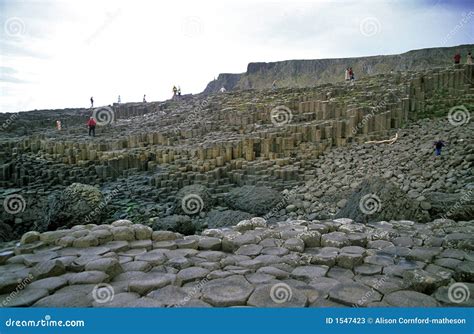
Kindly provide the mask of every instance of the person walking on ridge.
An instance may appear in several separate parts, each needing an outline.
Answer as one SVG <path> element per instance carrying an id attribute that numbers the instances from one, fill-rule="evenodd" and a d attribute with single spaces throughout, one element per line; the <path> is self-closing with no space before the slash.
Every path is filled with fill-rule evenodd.
<path id="1" fill-rule="evenodd" d="M 440 156 L 441 154 L 442 148 L 446 146 L 444 142 L 441 140 L 439 140 L 434 143 L 435 150 L 435 154 L 436 156 Z"/>
<path id="2" fill-rule="evenodd" d="M 93 97 L 90 98 L 91 106 L 90 108 L 94 108 L 93 107 L 94 100 Z"/>
<path id="3" fill-rule="evenodd" d="M 90 118 L 87 123 L 87 125 L 89 129 L 89 135 L 90 137 L 92 133 L 93 138 L 94 136 L 95 138 L 95 128 L 97 123 L 93 117 L 90 117 Z"/>
<path id="4" fill-rule="evenodd" d="M 472 65 L 473 64 L 473 60 L 471 52 L 468 52 L 467 57 L 466 64 Z"/>
<path id="5" fill-rule="evenodd" d="M 177 90 L 176 86 L 173 86 L 173 90 L 172 88 L 173 92 L 173 98 L 175 98 L 177 94 Z"/>
<path id="6" fill-rule="evenodd" d="M 144 94 L 143 99 L 143 103 L 144 103 L 148 102 L 146 100 L 146 94 Z"/>
<path id="7" fill-rule="evenodd" d="M 122 96 L 118 95 L 118 104 L 122 103 L 121 102 L 121 97 Z"/>
<path id="8" fill-rule="evenodd" d="M 460 64 L 461 58 L 461 56 L 459 52 L 458 52 L 454 55 L 453 60 L 454 58 L 454 64 L 457 65 L 455 64 Z"/>

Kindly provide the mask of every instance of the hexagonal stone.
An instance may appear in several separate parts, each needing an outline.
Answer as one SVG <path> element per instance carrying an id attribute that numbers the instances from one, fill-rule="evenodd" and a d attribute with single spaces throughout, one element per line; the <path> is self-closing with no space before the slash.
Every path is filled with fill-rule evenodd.
<path id="1" fill-rule="evenodd" d="M 449 284 L 450 278 L 444 278 L 436 274 L 430 273 L 424 270 L 420 269 L 416 269 L 414 270 L 406 271 L 403 276 L 404 281 L 408 284 L 409 288 L 422 293 L 429 294 L 433 293 L 438 287 Z"/>
<path id="2" fill-rule="evenodd" d="M 376 265 L 385 266 L 393 265 L 395 263 L 394 262 L 393 258 L 388 256 L 372 255 L 373 256 L 368 256 L 364 258 L 364 263 Z"/>
<path id="3" fill-rule="evenodd" d="M 402 307 L 435 307 L 440 305 L 433 297 L 418 292 L 412 291 L 402 290 L 394 292 L 384 296 L 383 301 L 393 306 Z"/>
<path id="4" fill-rule="evenodd" d="M 240 247 L 236 252 L 235 250 L 235 254 L 240 255 L 251 256 L 255 256 L 259 255 L 263 248 L 263 247 L 259 245 L 250 244 L 248 245 L 244 245 Z"/>
<path id="5" fill-rule="evenodd" d="M 127 226 L 120 226 L 116 227 L 113 227 L 111 230 L 112 233 L 115 241 L 131 241 L 135 240 L 135 232 L 131 227 Z"/>
<path id="6" fill-rule="evenodd" d="M 354 276 L 353 272 L 349 269 L 339 267 L 335 266 L 337 267 L 331 267 L 327 273 L 327 277 L 336 279 L 342 282 L 351 282 Z"/>
<path id="7" fill-rule="evenodd" d="M 283 247 L 286 248 L 291 251 L 298 252 L 303 252 L 305 247 L 305 245 L 304 241 L 298 238 L 292 238 L 288 239 L 284 242 Z"/>
<path id="8" fill-rule="evenodd" d="M 275 279 L 275 277 L 271 275 L 262 273 L 253 273 L 251 274 L 245 275 L 245 277 L 250 283 L 255 285 L 268 283 L 274 281 Z"/>
<path id="9" fill-rule="evenodd" d="M 135 271 L 147 272 L 152 269 L 152 265 L 149 262 L 145 261 L 131 261 L 121 265 L 124 272 Z"/>
<path id="10" fill-rule="evenodd" d="M 439 256 L 439 257 L 446 258 L 451 258 L 459 260 L 463 260 L 465 257 L 465 251 L 456 249 L 445 249 Z"/>
<path id="11" fill-rule="evenodd" d="M 305 248 L 318 247 L 320 246 L 321 242 L 321 235 L 322 234 L 317 231 L 313 230 L 311 231 L 307 231 L 299 234 L 298 237 L 304 242 Z"/>
<path id="12" fill-rule="evenodd" d="M 154 242 L 153 245 L 153 249 L 165 249 L 172 250 L 178 248 L 177 242 L 180 241 L 185 242 L 183 243 L 192 243 L 193 241 L 194 240 L 189 240 L 189 241 L 181 239 L 182 240 L 170 241 L 164 241 Z M 182 248 L 186 248 L 187 245 L 185 244 L 185 247 Z"/>
<path id="13" fill-rule="evenodd" d="M 146 249 L 148 251 L 152 249 L 153 248 L 153 244 L 152 240 L 148 240 L 142 240 L 130 241 L 129 244 L 130 248 Z"/>
<path id="14" fill-rule="evenodd" d="M 212 262 L 217 262 L 227 256 L 227 254 L 223 252 L 217 251 L 204 251 L 196 254 L 196 256 Z"/>
<path id="15" fill-rule="evenodd" d="M 442 258 L 435 260 L 435 262 L 434 263 L 439 266 L 451 269 L 455 269 L 458 265 L 459 266 L 462 261 L 458 259 L 450 258 Z"/>
<path id="16" fill-rule="evenodd" d="M 172 274 L 166 274 L 150 273 L 145 275 L 147 276 L 138 277 L 133 280 L 129 282 L 128 288 L 130 292 L 135 292 L 141 295 L 144 295 L 152 291 L 174 283 L 176 279 L 176 275 Z"/>
<path id="17" fill-rule="evenodd" d="M 358 283 L 344 283 L 333 288 L 329 293 L 329 298 L 334 301 L 345 305 L 352 306 L 356 305 L 360 306 L 364 306 L 371 302 L 381 301 L 382 295 L 376 291 L 362 284 Z"/>
<path id="18" fill-rule="evenodd" d="M 141 224 L 133 224 L 132 227 L 135 233 L 135 239 L 138 240 L 149 240 L 151 239 L 153 230 L 149 227 Z"/>
<path id="19" fill-rule="evenodd" d="M 254 288 L 246 279 L 240 276 L 231 276 L 226 278 L 213 280 L 204 285 L 202 289 L 202 300 L 214 306 L 221 307 L 245 305 Z"/>
<path id="20" fill-rule="evenodd" d="M 198 249 L 199 242 L 197 239 L 193 238 L 188 238 L 186 239 L 180 239 L 173 241 L 169 241 L 167 242 L 172 242 L 176 244 L 178 248 L 183 249 Z"/>
<path id="21" fill-rule="evenodd" d="M 15 290 L 22 279 L 18 274 L 10 272 L 5 272 L 7 273 L 2 273 L 0 276 L 0 294 L 9 293 Z"/>
<path id="22" fill-rule="evenodd" d="M 363 256 L 359 254 L 347 253 L 342 253 L 337 256 L 337 257 L 336 261 L 337 265 L 343 268 L 351 269 L 360 264 L 363 262 Z"/>
<path id="23" fill-rule="evenodd" d="M 210 271 L 206 269 L 199 267 L 191 267 L 180 270 L 179 273 L 178 271 L 177 278 L 178 284 L 185 284 L 185 283 L 205 278 Z"/>
<path id="24" fill-rule="evenodd" d="M 431 262 L 436 255 L 440 254 L 440 253 L 442 249 L 438 247 L 433 247 L 429 248 L 413 248 L 409 253 L 406 258 L 410 260 L 429 262 Z"/>
<path id="25" fill-rule="evenodd" d="M 291 277 L 292 277 L 298 280 L 302 280 L 306 282 L 308 282 L 312 280 L 317 277 L 321 277 L 325 276 L 328 270 L 327 266 L 322 265 L 320 266 L 301 266 L 294 269 L 291 273 Z"/>
<path id="26" fill-rule="evenodd" d="M 90 262 L 85 265 L 85 270 L 88 271 L 100 271 L 104 272 L 112 278 L 123 272 L 122 266 L 120 264 L 117 259 L 113 258 L 100 258 L 102 259 L 97 259 Z"/>
<path id="27" fill-rule="evenodd" d="M 457 281 L 468 282 L 474 282 L 474 262 L 468 261 L 463 261 L 455 270 L 455 276 L 454 276 Z"/>
<path id="28" fill-rule="evenodd" d="M 373 275 L 380 274 L 382 271 L 382 266 L 370 264 L 364 264 L 356 267 L 354 269 L 355 274 L 364 275 Z"/>
<path id="29" fill-rule="evenodd" d="M 26 244 L 33 243 L 39 241 L 40 237 L 40 233 L 36 231 L 31 231 L 24 233 L 20 241 L 21 244 Z"/>
<path id="30" fill-rule="evenodd" d="M 391 240 L 394 245 L 397 246 L 407 247 L 411 247 L 415 244 L 414 243 L 412 238 L 407 236 L 402 236 L 404 237 L 398 237 L 394 238 Z"/>
<path id="31" fill-rule="evenodd" d="M 175 268 L 179 270 L 187 268 L 192 266 L 192 262 L 188 259 L 185 257 L 176 257 L 171 259 L 167 262 L 167 266 L 169 266 Z"/>
<path id="32" fill-rule="evenodd" d="M 25 288 L 27 289 L 20 290 L 16 293 L 12 293 L 7 295 L 0 295 L 0 304 L 3 307 L 22 307 L 29 306 L 33 304 L 40 299 L 45 297 L 49 295 L 48 289 L 36 289 L 29 287 Z"/>
<path id="33" fill-rule="evenodd" d="M 474 284 L 465 282 L 458 282 L 451 285 L 438 288 L 435 293 L 431 295 L 433 297 L 444 306 L 467 307 L 474 307 Z"/>
<path id="34" fill-rule="evenodd" d="M 152 291 L 146 296 L 155 299 L 165 306 L 179 306 L 184 304 L 191 299 L 191 295 L 185 289 L 171 285 L 167 286 L 157 290 Z"/>
<path id="35" fill-rule="evenodd" d="M 385 240 L 376 240 L 372 241 L 369 241 L 367 244 L 367 248 L 373 249 L 377 249 L 379 250 L 384 249 L 388 247 L 392 247 L 394 246 L 393 243 L 390 242 Z"/>
<path id="36" fill-rule="evenodd" d="M 343 283 L 335 279 L 326 277 L 319 277 L 310 281 L 308 284 L 309 285 L 315 289 L 326 294 L 332 289 L 337 286 Z"/>
<path id="37" fill-rule="evenodd" d="M 127 241 L 110 241 L 103 245 L 103 246 L 108 248 L 110 251 L 118 253 L 121 252 L 127 251 L 129 248 L 129 242 Z"/>
<path id="38" fill-rule="evenodd" d="M 281 247 L 268 247 L 263 249 L 262 248 L 261 254 L 268 255 L 282 256 L 290 253 L 289 249 Z"/>
<path id="39" fill-rule="evenodd" d="M 102 300 L 106 302 L 95 301 L 92 303 L 93 307 L 128 307 L 128 304 L 133 302 L 139 299 L 140 295 L 136 293 L 124 292 L 122 293 L 118 293 L 113 295 L 113 300 L 112 298 L 109 302 L 109 298 Z"/>
<path id="40" fill-rule="evenodd" d="M 403 290 L 407 287 L 405 283 L 402 279 L 396 277 L 392 277 L 384 275 L 364 276 L 361 275 L 354 277 L 355 281 L 359 282 L 372 288 L 385 295 L 386 294 L 396 291 Z"/>
<path id="41" fill-rule="evenodd" d="M 222 242 L 221 239 L 213 237 L 200 237 L 198 245 L 198 249 L 203 250 L 217 250 L 215 251 L 221 250 L 221 246 Z"/>
<path id="42" fill-rule="evenodd" d="M 30 283 L 29 287 L 35 289 L 44 289 L 48 290 L 49 293 L 53 292 L 67 285 L 68 282 L 64 277 L 61 276 L 57 277 L 50 277 L 35 281 L 31 283 Z"/>
<path id="43" fill-rule="evenodd" d="M 0 251 L 0 265 L 2 265 L 6 263 L 7 261 L 8 260 L 14 256 L 15 254 L 13 250 L 6 250 L 4 251 Z"/>
<path id="44" fill-rule="evenodd" d="M 273 283 L 257 287 L 248 300 L 247 305 L 257 307 L 305 307 L 307 303 L 307 299 L 306 295 L 297 289 L 291 287 L 287 284 L 281 282 L 279 283 Z"/>
<path id="45" fill-rule="evenodd" d="M 163 241 L 176 240 L 177 238 L 177 237 L 176 233 L 169 231 L 153 231 L 152 234 L 152 240 L 155 241 Z"/>
<path id="46" fill-rule="evenodd" d="M 164 305 L 158 300 L 151 298 L 147 297 L 144 297 L 128 302 L 125 307 L 136 308 L 155 308 L 164 307 Z"/>
<path id="47" fill-rule="evenodd" d="M 290 275 L 291 274 L 283 270 L 270 266 L 264 266 L 266 267 L 262 267 L 257 270 L 257 273 L 267 274 L 272 276 L 278 279 L 285 279 L 289 277 Z"/>
<path id="48" fill-rule="evenodd" d="M 46 262 L 59 256 L 58 253 L 54 252 L 43 252 L 45 253 L 27 254 L 23 255 L 23 261 L 26 266 L 33 266 L 37 264 L 42 262 Z"/>
<path id="49" fill-rule="evenodd" d="M 340 248 L 346 246 L 350 244 L 348 239 L 347 238 L 345 233 L 341 232 L 333 232 L 326 234 L 322 235 L 321 240 L 321 246 L 326 247 L 335 247 Z"/>
<path id="50" fill-rule="evenodd" d="M 109 276 L 105 273 L 100 271 L 83 271 L 85 272 L 75 273 L 71 273 L 68 277 L 68 282 L 70 285 L 79 284 L 96 284 L 101 283 L 107 280 L 108 280 Z"/>
<path id="51" fill-rule="evenodd" d="M 86 248 L 99 245 L 99 239 L 93 235 L 91 234 L 83 237 L 77 238 L 73 241 L 73 247 L 84 248 Z"/>
<path id="52" fill-rule="evenodd" d="M 53 307 L 88 307 L 92 306 L 93 299 L 92 296 L 85 293 L 79 292 L 73 292 L 69 293 L 56 293 L 43 298 L 37 301 L 33 306 L 34 307 L 50 308 Z"/>
<path id="53" fill-rule="evenodd" d="M 142 261 L 149 262 L 152 266 L 160 265 L 164 264 L 167 260 L 167 257 L 161 252 L 152 251 L 145 253 L 135 256 L 135 261 Z"/>
<path id="54" fill-rule="evenodd" d="M 64 264 L 62 262 L 55 260 L 50 260 L 48 261 L 39 263 L 31 269 L 30 273 L 35 277 L 35 280 L 37 280 L 48 277 L 55 276 L 59 276 L 65 273 L 66 271 Z"/>
<path id="55" fill-rule="evenodd" d="M 149 278 L 149 274 L 146 273 L 141 271 L 128 271 L 116 276 L 113 280 L 113 282 L 120 282 L 129 281 L 131 280 Z"/>

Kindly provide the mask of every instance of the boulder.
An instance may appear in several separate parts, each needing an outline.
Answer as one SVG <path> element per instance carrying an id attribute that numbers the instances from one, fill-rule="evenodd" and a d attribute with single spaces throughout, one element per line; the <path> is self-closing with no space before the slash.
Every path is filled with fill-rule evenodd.
<path id="1" fill-rule="evenodd" d="M 284 202 L 283 196 L 277 191 L 267 187 L 247 186 L 242 186 L 244 187 L 235 188 L 229 192 L 225 198 L 226 204 L 233 209 L 259 215 L 264 215 L 268 213 L 280 203 Z"/>
<path id="2" fill-rule="evenodd" d="M 468 221 L 474 217 L 474 197 L 471 190 L 470 192 L 456 193 L 449 193 L 433 192 L 425 195 L 431 206 L 429 211 L 433 219 L 436 218 L 445 218 L 457 221 L 467 220 Z"/>

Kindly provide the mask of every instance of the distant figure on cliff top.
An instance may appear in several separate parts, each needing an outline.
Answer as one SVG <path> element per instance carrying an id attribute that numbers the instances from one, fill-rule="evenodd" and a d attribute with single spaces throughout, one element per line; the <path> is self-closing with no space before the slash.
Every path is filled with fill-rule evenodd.
<path id="1" fill-rule="evenodd" d="M 122 96 L 118 95 L 118 102 L 120 105 L 121 101 L 121 97 Z"/>
<path id="2" fill-rule="evenodd" d="M 58 120 L 56 122 L 56 127 L 59 132 L 62 128 L 61 123 L 61 122 L 62 121 Z"/>
<path id="3" fill-rule="evenodd" d="M 349 69 L 349 73 L 351 85 L 354 85 L 355 77 L 354 72 L 351 66 Z"/>
<path id="4" fill-rule="evenodd" d="M 461 58 L 461 56 L 459 52 L 458 52 L 454 55 L 453 60 L 454 58 L 454 64 L 460 64 Z"/>
<path id="5" fill-rule="evenodd" d="M 87 123 L 87 125 L 89 129 L 89 135 L 90 137 L 92 133 L 93 138 L 94 136 L 95 138 L 95 128 L 97 123 L 93 117 L 90 117 L 90 118 Z"/>
<path id="6" fill-rule="evenodd" d="M 444 142 L 441 140 L 439 140 L 434 143 L 435 150 L 435 154 L 436 156 L 440 156 L 441 154 L 442 149 L 445 145 L 446 146 Z"/>
<path id="7" fill-rule="evenodd" d="M 146 94 L 144 94 L 143 99 L 143 103 L 144 103 L 148 102 L 146 100 Z"/>
<path id="8" fill-rule="evenodd" d="M 179 85 L 178 88 L 177 92 L 178 96 L 181 96 L 181 89 Z"/>
<path id="9" fill-rule="evenodd" d="M 473 64 L 473 60 L 471 52 L 468 52 L 467 57 L 466 64 L 472 65 Z"/>
<path id="10" fill-rule="evenodd" d="M 91 104 L 91 108 L 93 108 L 93 106 L 94 100 L 92 96 L 90 99 Z"/>
<path id="11" fill-rule="evenodd" d="M 173 86 L 173 90 L 172 88 L 173 94 L 173 98 L 176 97 L 177 93 L 177 89 L 176 86 Z"/>
<path id="12" fill-rule="evenodd" d="M 345 80 L 348 81 L 350 80 L 349 69 L 350 68 L 346 68 L 345 73 Z"/>
<path id="13" fill-rule="evenodd" d="M 225 93 L 226 91 L 225 87 L 223 85 L 219 91 L 222 93 Z"/>
<path id="14" fill-rule="evenodd" d="M 272 90 L 276 90 L 277 86 L 276 85 L 276 80 L 274 80 L 272 84 Z"/>

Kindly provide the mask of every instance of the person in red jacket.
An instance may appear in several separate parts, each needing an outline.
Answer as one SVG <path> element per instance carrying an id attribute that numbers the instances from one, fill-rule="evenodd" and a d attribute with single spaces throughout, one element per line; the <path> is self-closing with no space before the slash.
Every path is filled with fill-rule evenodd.
<path id="1" fill-rule="evenodd" d="M 459 52 L 458 52 L 454 55 L 453 60 L 454 58 L 454 64 L 460 64 L 461 58 L 461 56 Z"/>
<path id="2" fill-rule="evenodd" d="M 89 129 L 89 135 L 90 137 L 92 132 L 92 136 L 95 137 L 95 132 L 96 122 L 94 118 L 92 117 L 91 116 L 87 123 L 87 125 Z"/>

